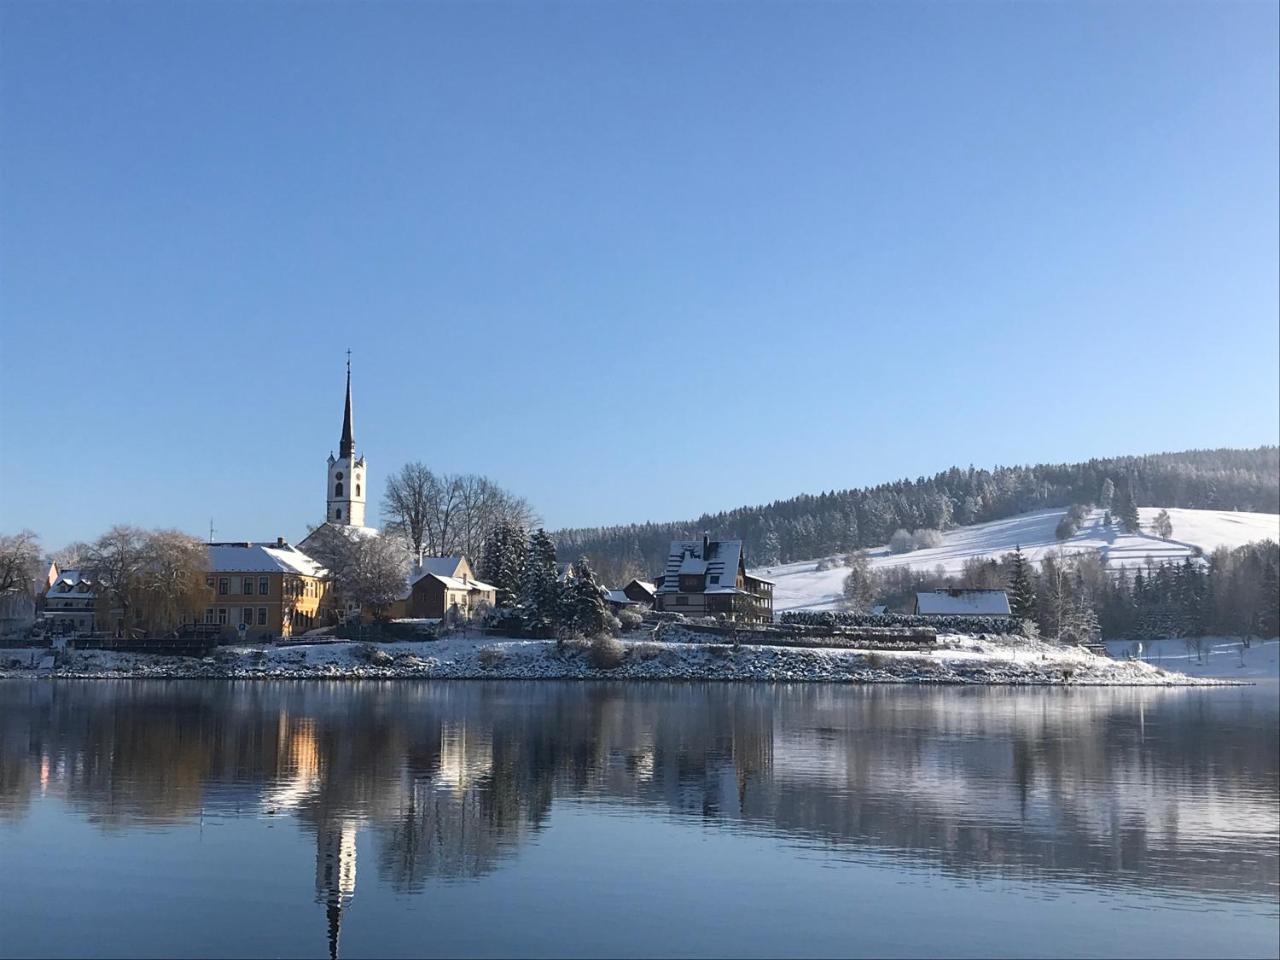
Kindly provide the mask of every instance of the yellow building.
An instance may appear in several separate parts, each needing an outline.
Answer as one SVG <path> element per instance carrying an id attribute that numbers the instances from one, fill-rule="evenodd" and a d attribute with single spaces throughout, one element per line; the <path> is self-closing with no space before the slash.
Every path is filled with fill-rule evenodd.
<path id="1" fill-rule="evenodd" d="M 279 537 L 275 542 L 210 543 L 207 584 L 212 594 L 203 617 L 204 623 L 217 625 L 225 639 L 263 640 L 296 635 L 328 622 L 328 574 L 321 565 Z"/>

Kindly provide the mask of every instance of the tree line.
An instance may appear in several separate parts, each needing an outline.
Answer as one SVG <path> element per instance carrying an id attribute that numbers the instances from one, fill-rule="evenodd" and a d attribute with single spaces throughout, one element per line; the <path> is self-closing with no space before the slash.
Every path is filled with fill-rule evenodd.
<path id="1" fill-rule="evenodd" d="M 1208 635 L 1273 637 L 1280 634 L 1280 544 L 1268 539 L 1234 548 L 1221 547 L 1205 557 L 1188 557 L 1179 562 L 1153 562 L 1137 567 L 1108 568 L 1093 550 L 1071 554 L 1051 550 L 1036 568 L 1019 549 L 996 558 L 970 557 L 959 575 L 904 566 L 873 571 L 863 554 L 849 556 L 844 588 L 847 607 L 859 612 L 884 603 L 891 612 L 910 612 L 916 593 L 940 588 L 1003 589 L 1008 592 L 1012 615 L 1037 634 L 1069 642 L 1122 639 L 1144 640 L 1166 637 L 1200 637 Z"/>
<path id="2" fill-rule="evenodd" d="M 691 521 L 564 529 L 555 532 L 556 540 L 569 555 L 585 555 L 609 583 L 661 572 L 671 540 L 702 535 L 743 539 L 751 566 L 762 566 L 840 554 L 887 543 L 896 531 L 946 530 L 951 527 L 1001 519 L 1028 511 L 1095 502 L 1115 512 L 1117 522 L 1135 525 L 1138 505 L 1280 513 L 1280 448 L 1267 446 L 1254 449 L 1199 450 L 1090 460 L 1085 462 L 980 469 L 953 467 L 931 477 L 797 497 L 700 516 Z"/>

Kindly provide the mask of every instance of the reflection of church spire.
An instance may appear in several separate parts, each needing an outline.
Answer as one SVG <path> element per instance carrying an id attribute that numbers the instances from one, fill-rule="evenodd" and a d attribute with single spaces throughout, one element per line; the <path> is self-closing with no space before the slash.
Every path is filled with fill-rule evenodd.
<path id="1" fill-rule="evenodd" d="M 326 821 L 320 825 L 317 835 L 316 868 L 316 900 L 325 904 L 328 923 L 329 953 L 331 960 L 337 960 L 342 910 L 354 894 L 356 874 L 356 823 L 349 821 Z"/>

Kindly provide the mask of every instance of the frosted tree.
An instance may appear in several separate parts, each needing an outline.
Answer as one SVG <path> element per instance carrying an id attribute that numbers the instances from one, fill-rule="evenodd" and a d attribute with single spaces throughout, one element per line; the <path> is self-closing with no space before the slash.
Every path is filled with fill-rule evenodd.
<path id="1" fill-rule="evenodd" d="M 1108 477 L 1103 480 L 1099 495 L 1099 505 L 1105 510 L 1110 511 L 1113 504 L 1115 489 L 1115 485 L 1112 478 Z"/>
<path id="2" fill-rule="evenodd" d="M 1118 516 L 1121 523 L 1129 533 L 1140 533 L 1140 519 L 1134 491 L 1133 480 L 1131 476 L 1126 483 L 1124 494 L 1118 507 Z"/>
<path id="3" fill-rule="evenodd" d="M 563 624 L 571 631 L 587 637 L 599 636 L 606 631 L 610 616 L 605 604 L 602 590 L 587 560 L 584 556 L 574 564 L 574 574 L 566 588 L 563 606 Z"/>
<path id="4" fill-rule="evenodd" d="M 1168 540 L 1172 537 L 1173 530 L 1171 518 L 1167 509 L 1162 508 L 1157 515 L 1152 525 L 1153 532 L 1159 537 L 1164 540 Z"/>
<path id="5" fill-rule="evenodd" d="M 17 595 L 30 592 L 39 566 L 39 543 L 35 534 L 27 529 L 16 534 L 8 535 L 0 535 L 0 598 Z"/>
<path id="6" fill-rule="evenodd" d="M 910 552 L 914 549 L 914 541 L 912 535 L 905 529 L 899 528 L 891 536 L 889 542 L 889 549 L 892 554 L 904 554 Z"/>
<path id="7" fill-rule="evenodd" d="M 864 551 L 858 551 L 845 558 L 850 571 L 844 579 L 843 590 L 845 606 L 853 612 L 863 612 L 871 605 L 875 592 L 875 584 L 868 557 Z"/>
<path id="8" fill-rule="evenodd" d="M 1016 618 L 1022 620 L 1035 620 L 1037 615 L 1036 593 L 1030 565 L 1018 545 L 1010 556 L 1008 589 L 1011 613 Z"/>
<path id="9" fill-rule="evenodd" d="M 549 534 L 540 527 L 530 538 L 524 571 L 521 598 L 526 628 L 534 636 L 551 636 L 561 617 L 561 593 L 557 573 L 557 563 L 555 546 Z"/>

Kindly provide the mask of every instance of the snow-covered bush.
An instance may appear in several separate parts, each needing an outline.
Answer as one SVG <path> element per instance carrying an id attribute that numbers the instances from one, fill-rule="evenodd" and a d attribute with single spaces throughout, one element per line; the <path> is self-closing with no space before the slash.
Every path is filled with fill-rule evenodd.
<path id="1" fill-rule="evenodd" d="M 843 558 L 837 557 L 827 557 L 818 561 L 815 568 L 817 572 L 824 572 L 844 566 Z"/>
<path id="2" fill-rule="evenodd" d="M 604 670 L 613 669 L 622 664 L 626 657 L 626 649 L 624 644 L 613 636 L 601 635 L 591 641 L 588 651 L 588 659 L 593 667 Z"/>
<path id="3" fill-rule="evenodd" d="M 889 543 L 889 549 L 892 554 L 904 554 L 910 552 L 914 549 L 914 540 L 910 532 L 904 529 L 900 528 L 892 534 Z"/>
<path id="4" fill-rule="evenodd" d="M 848 627 L 933 627 L 940 633 L 983 634 L 1015 634 L 1021 632 L 1021 621 L 1011 617 L 923 616 L 900 614 L 875 615 L 855 612 L 813 611 L 785 611 L 779 619 L 782 624 L 828 628 Z"/>
<path id="5" fill-rule="evenodd" d="M 922 528 L 916 530 L 911 537 L 915 550 L 927 549 L 940 546 L 943 542 L 943 534 L 938 530 L 930 528 Z"/>
<path id="6" fill-rule="evenodd" d="M 662 656 L 668 649 L 661 644 L 650 642 L 633 643 L 628 651 L 628 658 L 635 661 L 640 662 L 656 659 Z"/>
<path id="7" fill-rule="evenodd" d="M 639 612 L 629 609 L 624 609 L 618 612 L 617 616 L 621 629 L 624 633 L 633 631 L 639 629 L 643 622 L 643 616 Z"/>

